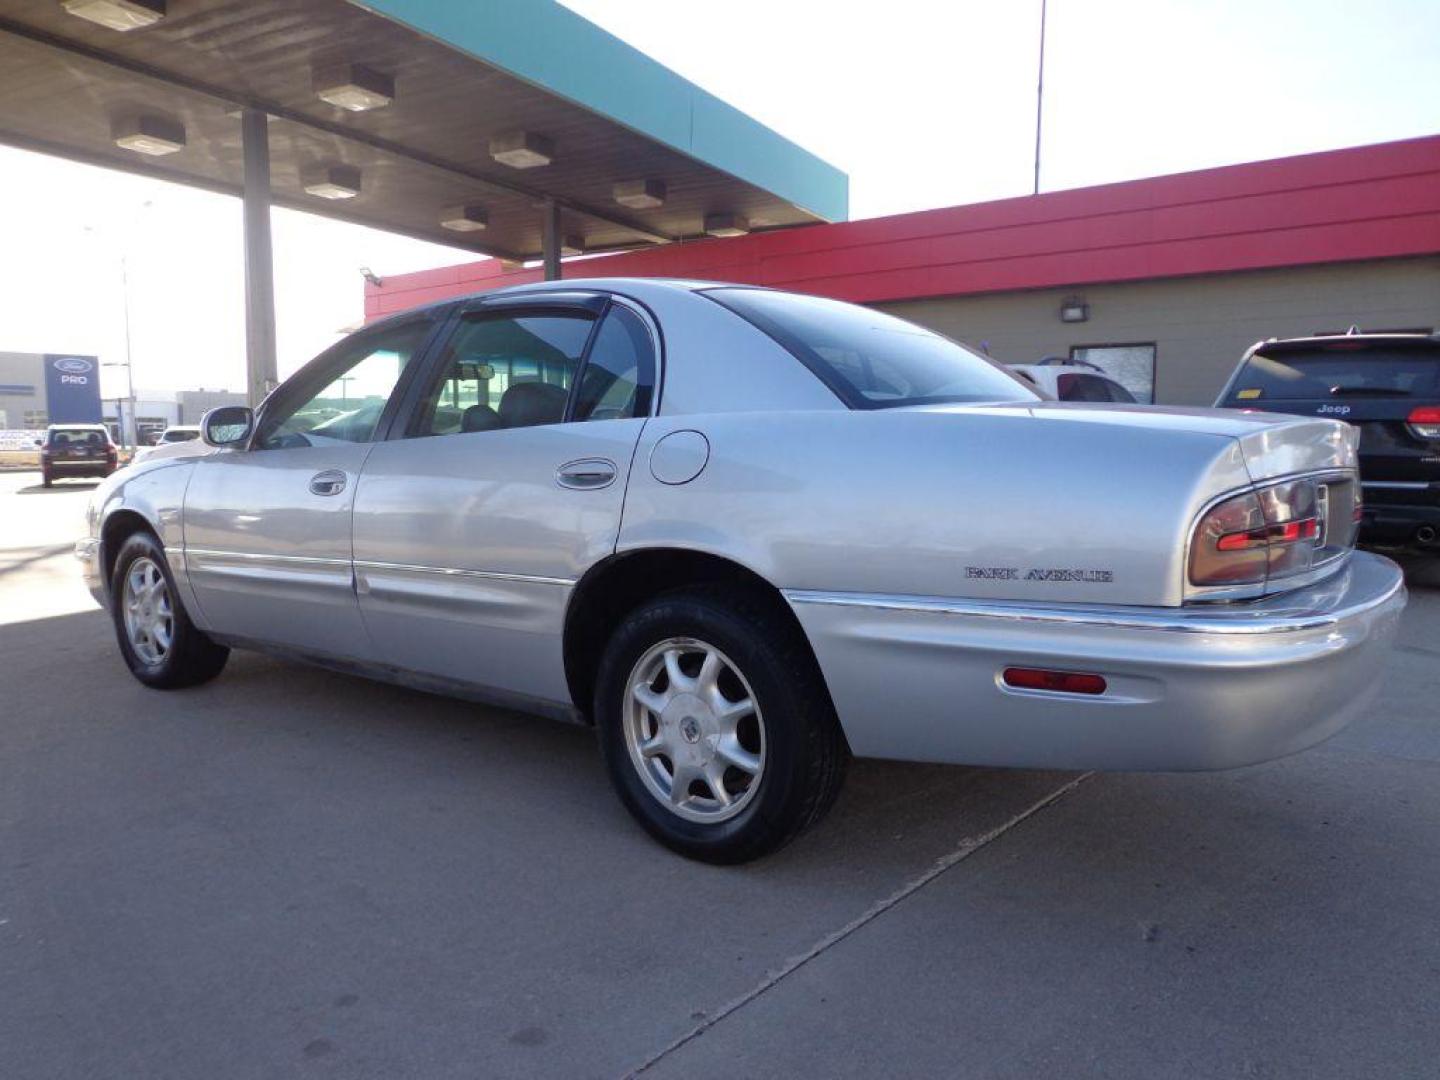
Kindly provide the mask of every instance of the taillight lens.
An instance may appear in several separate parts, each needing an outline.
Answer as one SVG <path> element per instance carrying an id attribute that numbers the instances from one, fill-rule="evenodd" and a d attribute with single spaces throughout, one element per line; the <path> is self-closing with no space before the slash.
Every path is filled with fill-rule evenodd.
<path id="1" fill-rule="evenodd" d="M 1194 534 L 1189 561 L 1189 577 L 1192 584 L 1202 586 L 1262 584 L 1271 579 L 1303 572 L 1312 566 L 1318 545 L 1324 542 L 1325 523 L 1321 516 L 1318 482 L 1310 478 L 1276 484 L 1230 498 L 1211 508 L 1200 521 Z"/>
<path id="2" fill-rule="evenodd" d="M 1407 417 L 1407 423 L 1412 433 L 1421 439 L 1440 439 L 1440 407 L 1430 406 L 1414 408 Z"/>

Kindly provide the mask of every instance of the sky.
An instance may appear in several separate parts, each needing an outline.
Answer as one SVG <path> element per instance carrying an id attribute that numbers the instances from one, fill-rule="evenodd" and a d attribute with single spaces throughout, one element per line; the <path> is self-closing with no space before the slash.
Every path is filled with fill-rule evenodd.
<path id="1" fill-rule="evenodd" d="M 1440 0 L 1049 0 L 1041 190 L 1048 191 L 1440 132 Z M 1028 194 L 1032 184 L 1040 0 L 567 0 L 572 9 L 850 174 L 853 219 Z M 0 147 L 0 350 L 97 354 L 111 364 L 125 358 L 122 265 L 127 278 L 135 384 L 140 389 L 244 388 L 244 325 L 239 202 L 222 196 Z M 273 212 L 279 369 L 285 377 L 363 318 L 362 265 L 386 275 L 471 261 L 472 254 L 279 208 Z M 126 393 L 124 368 L 104 368 L 104 396 Z"/>

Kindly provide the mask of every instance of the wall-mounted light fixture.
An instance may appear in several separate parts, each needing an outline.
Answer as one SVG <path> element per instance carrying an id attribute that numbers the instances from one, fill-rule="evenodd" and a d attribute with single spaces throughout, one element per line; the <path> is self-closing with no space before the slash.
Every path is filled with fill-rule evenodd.
<path id="1" fill-rule="evenodd" d="M 1081 297 L 1075 296 L 1065 298 L 1062 302 L 1059 313 L 1060 321 L 1067 323 L 1076 323 L 1088 321 L 1090 312 L 1089 306 Z"/>
<path id="2" fill-rule="evenodd" d="M 544 166 L 550 164 L 554 156 L 553 142 L 543 135 L 522 130 L 515 130 L 491 137 L 489 148 L 491 156 L 496 161 L 513 168 L 524 169 Z"/>
<path id="3" fill-rule="evenodd" d="M 449 207 L 442 211 L 439 223 L 443 228 L 453 231 L 462 232 L 482 231 L 488 227 L 488 213 L 483 207 L 473 204 L 466 204 Z"/>
<path id="4" fill-rule="evenodd" d="M 360 64 L 350 63 L 338 63 L 316 67 L 312 73 L 312 86 L 315 93 L 321 100 L 348 111 L 362 112 L 388 106 L 396 96 L 393 78 Z"/>
<path id="5" fill-rule="evenodd" d="M 359 195 L 361 188 L 361 172 L 358 167 L 336 163 L 314 165 L 302 172 L 303 189 L 308 195 L 331 200 L 349 199 Z"/>
<path id="6" fill-rule="evenodd" d="M 186 142 L 186 131 L 182 122 L 166 116 L 142 113 L 118 116 L 112 120 L 112 136 L 116 145 L 131 151 L 149 156 L 164 156 L 184 149 Z"/>
<path id="7" fill-rule="evenodd" d="M 706 214 L 704 221 L 704 230 L 707 235 L 714 237 L 734 237 L 748 234 L 750 230 L 749 221 L 741 214 L 730 212 Z"/>
<path id="8" fill-rule="evenodd" d="M 164 18 L 166 11 L 166 0 L 64 0 L 63 7 L 69 14 L 120 32 L 125 32 L 150 26 Z"/>
<path id="9" fill-rule="evenodd" d="M 664 205 L 667 195 L 667 190 L 665 182 L 652 177 L 618 182 L 613 187 L 613 198 L 616 203 L 632 209 L 648 209 L 657 208 Z"/>

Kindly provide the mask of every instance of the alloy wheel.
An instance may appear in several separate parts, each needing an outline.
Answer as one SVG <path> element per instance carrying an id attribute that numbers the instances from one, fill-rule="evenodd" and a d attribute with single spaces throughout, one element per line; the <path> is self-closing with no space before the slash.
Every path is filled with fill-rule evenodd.
<path id="1" fill-rule="evenodd" d="M 709 824 L 725 821 L 740 813 L 755 798 L 766 764 L 765 726 L 755 695 L 740 669 L 721 650 L 694 638 L 668 638 L 648 648 L 635 665 L 628 680 L 624 716 L 625 739 L 632 762 L 652 796 L 673 813 L 687 820 Z"/>

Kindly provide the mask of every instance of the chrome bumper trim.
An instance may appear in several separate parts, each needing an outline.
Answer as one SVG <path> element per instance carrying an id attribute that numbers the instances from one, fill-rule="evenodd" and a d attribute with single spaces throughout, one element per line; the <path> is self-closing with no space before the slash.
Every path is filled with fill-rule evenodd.
<path id="1" fill-rule="evenodd" d="M 1404 591 L 1404 580 L 1397 567 L 1381 587 L 1351 602 L 1344 602 L 1351 566 L 1323 582 L 1280 597 L 1223 605 L 1191 605 L 1179 608 L 1148 608 L 1129 606 L 1047 605 L 1016 601 L 980 600 L 799 590 L 783 591 L 791 603 L 950 615 L 965 617 L 1192 634 L 1259 635 L 1293 633 L 1331 626 L 1381 606 Z"/>

